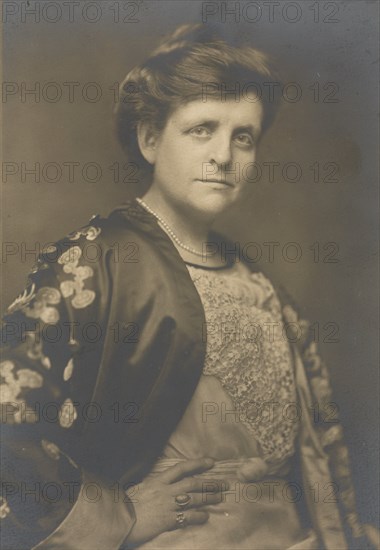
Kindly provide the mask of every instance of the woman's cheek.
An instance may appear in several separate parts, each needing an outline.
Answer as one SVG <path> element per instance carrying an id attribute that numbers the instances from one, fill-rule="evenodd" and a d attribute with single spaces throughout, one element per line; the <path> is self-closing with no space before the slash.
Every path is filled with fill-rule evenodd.
<path id="1" fill-rule="evenodd" d="M 245 154 L 244 152 L 236 154 L 232 158 L 232 165 L 231 170 L 235 172 L 236 180 L 241 182 L 250 181 L 254 177 L 255 169 L 253 165 L 255 161 L 255 156 L 252 156 L 252 154 Z"/>

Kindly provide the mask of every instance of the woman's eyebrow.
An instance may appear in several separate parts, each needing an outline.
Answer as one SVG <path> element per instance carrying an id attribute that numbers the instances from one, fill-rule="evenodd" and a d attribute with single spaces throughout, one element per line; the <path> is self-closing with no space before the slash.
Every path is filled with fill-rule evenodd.
<path id="1" fill-rule="evenodd" d="M 204 119 L 198 118 L 200 119 L 193 118 L 195 119 L 184 120 L 186 121 L 180 123 L 181 126 L 186 127 L 207 126 L 212 127 L 216 127 L 221 123 L 217 120 L 213 119 Z"/>
<path id="2" fill-rule="evenodd" d="M 254 126 L 249 124 L 249 125 L 240 126 L 234 129 L 234 132 L 250 132 L 251 134 L 255 134 L 260 133 L 261 128 L 259 127 L 261 126 Z"/>

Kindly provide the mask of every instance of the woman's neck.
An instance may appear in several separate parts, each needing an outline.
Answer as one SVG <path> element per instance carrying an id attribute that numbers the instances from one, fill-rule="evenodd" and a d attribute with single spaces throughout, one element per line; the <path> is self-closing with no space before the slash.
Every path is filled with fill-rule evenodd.
<path id="1" fill-rule="evenodd" d="M 188 246 L 198 251 L 202 251 L 209 237 L 209 233 L 214 220 L 201 215 L 192 209 L 186 208 L 186 205 L 180 206 L 171 203 L 167 200 L 162 198 L 159 194 L 149 190 L 142 198 L 143 202 L 169 226 L 178 239 Z"/>
<path id="2" fill-rule="evenodd" d="M 210 241 L 210 231 L 214 220 L 197 213 L 193 210 L 186 209 L 186 205 L 182 208 L 172 204 L 158 194 L 148 189 L 148 192 L 141 198 L 144 204 L 151 209 L 152 213 L 164 221 L 167 227 L 159 222 L 162 228 L 168 233 L 177 249 L 184 261 L 201 265 L 213 267 L 218 267 L 226 265 L 215 251 L 215 247 Z M 173 237 L 168 230 L 168 226 L 177 239 L 184 245 L 197 252 L 196 254 L 182 247 Z"/>

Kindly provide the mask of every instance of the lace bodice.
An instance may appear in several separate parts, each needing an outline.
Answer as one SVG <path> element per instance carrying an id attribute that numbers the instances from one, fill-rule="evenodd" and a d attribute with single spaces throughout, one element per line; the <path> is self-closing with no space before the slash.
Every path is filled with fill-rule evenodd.
<path id="1" fill-rule="evenodd" d="M 262 273 L 251 273 L 247 267 L 240 263 L 236 263 L 231 267 L 220 269 L 208 269 L 187 264 L 190 275 L 198 291 L 205 311 L 206 325 L 203 332 L 207 342 L 206 358 L 203 374 L 216 376 L 232 400 L 239 419 L 254 436 L 260 444 L 263 458 L 269 462 L 280 462 L 294 453 L 294 442 L 298 427 L 295 386 L 290 349 L 283 329 L 280 303 L 270 282 Z"/>

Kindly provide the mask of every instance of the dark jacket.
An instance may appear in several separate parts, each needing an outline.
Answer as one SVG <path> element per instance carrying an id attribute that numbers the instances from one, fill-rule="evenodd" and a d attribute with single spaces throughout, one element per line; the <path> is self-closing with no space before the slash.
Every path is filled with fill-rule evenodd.
<path id="1" fill-rule="evenodd" d="M 133 506 L 124 499 L 123 486 L 141 481 L 150 470 L 182 416 L 194 392 L 203 369 L 206 347 L 204 336 L 205 317 L 199 295 L 176 248 L 154 218 L 135 201 L 129 201 L 106 218 L 94 217 L 89 224 L 58 242 L 40 257 L 29 278 L 29 286 L 6 311 L 2 341 L 6 348 L 1 362 L 5 396 L 2 400 L 4 450 L 3 463 L 4 478 L 2 508 L 5 548 L 29 548 L 37 543 L 39 548 L 119 548 L 135 522 Z M 362 534 L 356 513 L 347 455 L 339 423 L 316 423 L 309 412 L 317 400 L 322 408 L 332 399 L 326 368 L 309 337 L 306 322 L 299 320 L 293 306 L 283 301 L 284 321 L 302 326 L 303 338 L 295 338 L 292 346 L 299 399 L 303 411 L 299 444 L 299 457 L 311 523 L 321 539 L 321 548 L 347 548 L 352 535 L 358 541 Z M 339 484 L 339 503 L 316 503 L 309 486 L 314 482 Z M 75 541 L 69 539 L 75 531 Z"/>

